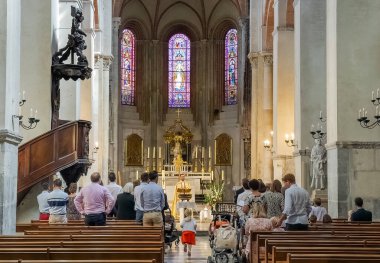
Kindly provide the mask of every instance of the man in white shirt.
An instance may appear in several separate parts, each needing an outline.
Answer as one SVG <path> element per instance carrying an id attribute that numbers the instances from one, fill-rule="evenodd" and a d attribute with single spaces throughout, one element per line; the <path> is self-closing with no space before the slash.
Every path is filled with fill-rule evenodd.
<path id="1" fill-rule="evenodd" d="M 310 198 L 308 192 L 304 189 L 296 185 L 295 178 L 294 174 L 286 174 L 282 179 L 284 185 L 287 189 L 285 192 L 285 200 L 284 209 L 281 217 L 276 227 L 280 227 L 283 221 L 286 219 L 286 230 L 308 230 L 308 216 L 311 210 Z"/>
<path id="2" fill-rule="evenodd" d="M 135 187 L 134 192 L 135 207 L 136 213 L 136 222 L 141 223 L 142 223 L 143 219 L 144 212 L 142 207 L 141 204 L 141 193 L 143 189 L 148 183 L 149 178 L 149 174 L 147 173 L 142 173 L 140 179 L 141 177 L 141 184 Z"/>
<path id="3" fill-rule="evenodd" d="M 39 216 L 39 220 L 49 220 L 49 205 L 47 201 L 49 193 L 48 188 L 49 190 L 49 186 L 48 182 L 43 182 L 41 185 L 43 189 L 43 191 L 37 196 L 37 200 L 38 202 L 40 215 Z"/>
<path id="4" fill-rule="evenodd" d="M 249 181 L 247 178 L 243 178 L 242 181 L 242 183 L 244 191 L 237 196 L 237 200 L 236 202 L 237 206 L 236 207 L 236 211 L 239 216 L 239 217 L 243 218 L 244 214 L 243 210 L 242 212 L 242 207 L 244 206 L 244 202 L 245 200 L 252 192 L 249 187 Z"/>
<path id="5" fill-rule="evenodd" d="M 108 189 L 112 196 L 114 200 L 117 200 L 117 195 L 123 192 L 122 189 L 122 187 L 120 185 L 116 184 L 116 176 L 114 172 L 110 172 L 108 177 L 109 181 L 109 184 L 105 186 Z M 116 216 L 116 212 L 115 207 L 114 207 L 111 212 L 108 216 Z"/>

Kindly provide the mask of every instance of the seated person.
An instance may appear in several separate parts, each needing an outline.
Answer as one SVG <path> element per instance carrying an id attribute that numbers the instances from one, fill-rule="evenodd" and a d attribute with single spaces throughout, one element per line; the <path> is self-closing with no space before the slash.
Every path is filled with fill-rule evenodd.
<path id="1" fill-rule="evenodd" d="M 355 197 L 355 204 L 357 208 L 357 210 L 351 214 L 351 221 L 361 221 L 372 222 L 372 214 L 371 212 L 364 209 L 363 206 L 363 200 L 361 197 L 357 197 L 356 199 Z"/>

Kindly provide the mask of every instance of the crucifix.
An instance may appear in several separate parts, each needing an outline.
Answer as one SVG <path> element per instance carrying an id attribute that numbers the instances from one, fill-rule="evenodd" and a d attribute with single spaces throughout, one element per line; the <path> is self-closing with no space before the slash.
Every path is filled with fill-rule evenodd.
<path id="1" fill-rule="evenodd" d="M 176 109 L 178 110 L 176 111 L 178 116 L 177 115 L 177 119 L 179 119 L 179 116 L 181 112 L 180 109 Z"/>

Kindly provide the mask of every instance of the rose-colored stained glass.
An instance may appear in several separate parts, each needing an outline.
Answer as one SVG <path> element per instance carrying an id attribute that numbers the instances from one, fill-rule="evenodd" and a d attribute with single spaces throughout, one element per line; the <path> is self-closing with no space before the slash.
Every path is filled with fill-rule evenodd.
<path id="1" fill-rule="evenodd" d="M 230 29 L 227 33 L 225 39 L 225 105 L 232 105 L 237 103 L 237 98 L 238 76 L 238 50 L 237 52 L 238 47 L 237 30 L 235 29 Z"/>
<path id="2" fill-rule="evenodd" d="M 186 35 L 182 34 L 175 34 L 169 39 L 168 66 L 168 99 L 169 107 L 174 108 L 183 108 L 190 107 L 190 40 Z"/>
<path id="3" fill-rule="evenodd" d="M 121 43 L 121 105 L 128 105 L 132 106 L 135 105 L 135 37 L 132 31 L 125 29 L 122 36 Z"/>

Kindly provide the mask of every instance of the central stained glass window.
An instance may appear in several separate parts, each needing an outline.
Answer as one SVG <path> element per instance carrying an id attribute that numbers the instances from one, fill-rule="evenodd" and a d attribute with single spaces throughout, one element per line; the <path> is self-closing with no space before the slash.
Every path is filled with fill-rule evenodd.
<path id="1" fill-rule="evenodd" d="M 169 108 L 186 108 L 190 107 L 190 40 L 186 35 L 182 34 L 175 34 L 169 39 L 168 62 L 168 98 Z"/>

